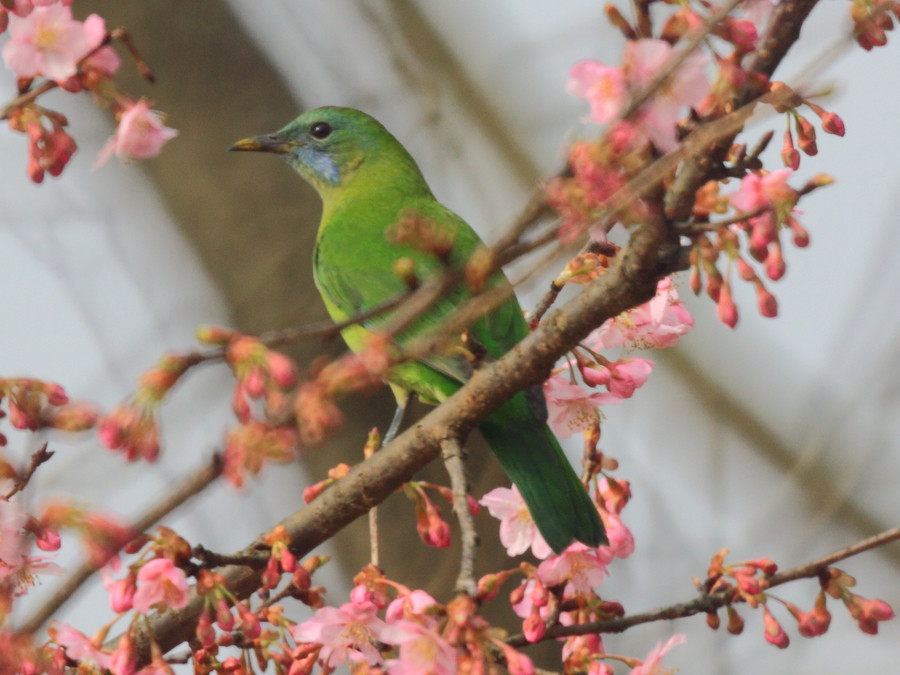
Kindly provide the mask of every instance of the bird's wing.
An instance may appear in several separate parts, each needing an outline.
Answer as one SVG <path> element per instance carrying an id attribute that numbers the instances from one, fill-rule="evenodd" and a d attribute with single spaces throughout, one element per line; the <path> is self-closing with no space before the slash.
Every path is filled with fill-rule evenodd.
<path id="1" fill-rule="evenodd" d="M 440 277 L 446 267 L 433 254 L 408 246 L 390 244 L 382 237 L 383 241 L 371 241 L 368 246 L 346 246 L 338 256 L 332 252 L 323 260 L 328 243 L 323 240 L 315 262 L 316 282 L 334 319 L 339 320 L 374 310 L 407 292 L 407 284 L 393 271 L 392 262 L 404 256 L 414 262 L 418 281 L 422 284 Z M 478 319 L 469 329 L 471 338 L 486 351 L 486 359 L 497 358 L 508 350 L 528 332 L 516 298 L 512 296 L 493 312 Z M 411 339 L 438 330 L 445 319 L 473 295 L 464 282 L 444 294 L 410 324 L 395 336 L 395 343 L 402 345 Z M 427 215 L 449 220 L 457 232 L 453 250 L 448 259 L 448 265 L 464 265 L 481 241 L 476 233 L 455 214 L 434 202 L 438 210 Z M 455 347 L 423 356 L 419 361 L 460 383 L 467 381 L 472 371 L 472 365 L 459 349 L 458 340 Z M 391 311 L 362 321 L 363 327 L 374 332 L 391 320 Z M 490 283 L 509 284 L 501 272 Z M 351 349 L 359 350 L 364 345 L 350 344 Z"/>

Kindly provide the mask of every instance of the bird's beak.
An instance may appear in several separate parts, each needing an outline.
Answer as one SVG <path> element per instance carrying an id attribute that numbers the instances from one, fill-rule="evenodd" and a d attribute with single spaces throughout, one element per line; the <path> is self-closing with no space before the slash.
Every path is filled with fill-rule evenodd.
<path id="1" fill-rule="evenodd" d="M 276 134 L 267 134 L 243 139 L 238 141 L 228 148 L 229 151 L 253 151 L 283 154 L 290 151 L 296 145 L 289 141 L 285 141 Z"/>

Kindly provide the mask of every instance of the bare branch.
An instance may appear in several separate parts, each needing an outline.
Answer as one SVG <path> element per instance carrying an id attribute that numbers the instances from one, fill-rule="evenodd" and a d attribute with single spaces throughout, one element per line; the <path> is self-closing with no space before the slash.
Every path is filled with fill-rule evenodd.
<path id="1" fill-rule="evenodd" d="M 133 524 L 132 530 L 137 533 L 144 532 L 193 496 L 201 492 L 220 475 L 223 467 L 221 458 L 217 453 L 210 461 L 159 501 Z M 74 570 L 44 605 L 40 606 L 24 623 L 17 631 L 23 633 L 33 633 L 46 623 L 98 569 L 97 565 L 85 560 L 79 567 Z"/>
<path id="2" fill-rule="evenodd" d="M 39 449 L 32 454 L 27 468 L 23 474 L 17 477 L 12 488 L 4 495 L 0 499 L 8 500 L 15 494 L 24 490 L 39 466 L 50 459 L 56 453 L 47 450 L 48 444 L 45 442 Z"/>
<path id="3" fill-rule="evenodd" d="M 687 617 L 701 613 L 712 613 L 725 605 L 746 602 L 741 596 L 733 593 L 731 588 L 710 594 L 704 593 L 690 601 L 624 617 L 567 626 L 558 625 L 548 629 L 543 640 L 578 635 L 605 633 L 620 633 L 636 625 L 663 620 L 670 620 Z M 900 528 L 893 528 L 805 564 L 765 577 L 768 589 L 802 578 L 814 578 L 837 562 L 900 539 Z M 509 638 L 508 643 L 514 647 L 521 647 L 529 644 L 523 635 L 517 635 Z"/>

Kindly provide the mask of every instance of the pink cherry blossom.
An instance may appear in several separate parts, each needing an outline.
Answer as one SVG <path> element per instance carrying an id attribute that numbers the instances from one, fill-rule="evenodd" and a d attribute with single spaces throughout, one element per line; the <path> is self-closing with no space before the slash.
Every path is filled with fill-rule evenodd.
<path id="1" fill-rule="evenodd" d="M 601 655 L 606 653 L 601 634 L 589 633 L 582 635 L 576 635 L 566 639 L 562 649 L 562 657 L 564 662 L 569 662 L 572 657 L 583 659 L 586 657 L 589 658 L 594 655 Z M 574 612 L 561 612 L 559 619 L 561 624 L 566 626 L 576 624 L 580 619 L 573 617 Z M 589 618 L 592 620 L 598 617 L 592 614 Z"/>
<path id="2" fill-rule="evenodd" d="M 510 557 L 519 556 L 530 548 L 535 558 L 544 559 L 553 552 L 540 533 L 517 487 L 514 485 L 509 488 L 498 487 L 485 494 L 479 502 L 488 509 L 491 515 L 501 521 L 499 534 L 500 540 Z"/>
<path id="3" fill-rule="evenodd" d="M 610 67 L 596 61 L 585 60 L 577 63 L 571 68 L 568 89 L 573 95 L 584 98 L 590 103 L 591 109 L 590 118 L 597 123 L 603 124 L 611 121 L 617 117 L 626 101 L 627 95 L 625 76 L 621 69 Z"/>
<path id="4" fill-rule="evenodd" d="M 135 577 L 131 573 L 126 578 L 118 580 L 113 577 L 113 571 L 117 572 L 121 565 L 119 558 L 115 557 L 111 562 L 101 568 L 100 575 L 104 589 L 110 594 L 110 604 L 113 611 L 119 613 L 132 609 L 136 588 Z"/>
<path id="5" fill-rule="evenodd" d="M 620 398 L 630 398 L 636 389 L 642 386 L 646 381 L 652 369 L 653 362 L 649 360 L 640 358 L 624 358 L 597 368 L 587 367 L 582 370 L 583 376 L 588 384 L 606 386 L 610 393 Z"/>
<path id="6" fill-rule="evenodd" d="M 0 578 L 7 576 L 7 582 L 16 589 L 16 595 L 21 595 L 27 592 L 28 587 L 36 584 L 38 575 L 45 574 L 60 576 L 65 573 L 65 569 L 51 560 L 49 556 L 26 556 L 20 566 L 4 571 L 0 565 Z"/>
<path id="7" fill-rule="evenodd" d="M 609 542 L 607 547 L 613 556 L 623 559 L 631 555 L 634 551 L 635 545 L 633 536 L 629 528 L 625 526 L 620 517 L 616 514 L 612 512 L 601 510 L 600 513 Z"/>
<path id="8" fill-rule="evenodd" d="M 665 672 L 660 664 L 661 659 L 669 650 L 678 645 L 686 642 L 686 636 L 682 634 L 675 634 L 664 644 L 660 641 L 651 651 L 643 663 L 630 671 L 628 675 L 661 675 Z"/>
<path id="9" fill-rule="evenodd" d="M 25 557 L 30 547 L 30 543 L 22 530 L 30 518 L 18 503 L 0 499 L 0 579 L 6 577 L 24 564 Z"/>
<path id="10" fill-rule="evenodd" d="M 742 7 L 747 20 L 751 21 L 758 29 L 762 29 L 774 7 L 772 0 L 744 0 Z"/>
<path id="11" fill-rule="evenodd" d="M 12 12 L 20 17 L 26 16 L 32 12 L 35 7 L 47 7 L 59 3 L 65 6 L 71 5 L 74 0 L 13 0 Z"/>
<path id="12" fill-rule="evenodd" d="M 435 607 L 437 603 L 434 598 L 424 591 L 420 590 L 414 590 L 409 593 L 401 594 L 389 604 L 386 610 L 385 619 L 387 623 L 395 623 L 402 620 L 430 623 L 435 620 L 426 613 L 430 608 Z"/>
<path id="13" fill-rule="evenodd" d="M 78 61 L 91 50 L 90 37 L 84 23 L 73 19 L 70 8 L 62 5 L 54 4 L 44 7 L 36 7 L 26 16 L 22 17 L 15 14 L 9 17 L 9 41 L 4 45 L 2 53 L 7 66 L 19 77 L 28 78 L 41 75 L 60 83 L 76 73 Z"/>
<path id="14" fill-rule="evenodd" d="M 64 648 L 67 656 L 75 661 L 104 668 L 109 668 L 111 655 L 101 650 L 87 637 L 66 623 L 54 623 L 53 628 L 56 643 Z"/>
<path id="15" fill-rule="evenodd" d="M 589 335 L 585 342 L 596 351 L 601 351 L 615 347 L 623 346 L 629 349 L 640 348 L 663 348 L 677 344 L 681 336 L 687 333 L 693 326 L 693 319 L 689 311 L 678 298 L 678 293 L 670 277 L 658 281 L 656 296 L 646 303 L 627 311 L 608 321 Z"/>
<path id="16" fill-rule="evenodd" d="M 599 419 L 598 406 L 619 403 L 622 399 L 608 392 L 589 393 L 581 385 L 573 383 L 559 375 L 553 375 L 544 384 L 550 426 L 557 435 L 563 438 L 569 437 L 575 433 L 589 429 Z"/>
<path id="17" fill-rule="evenodd" d="M 324 607 L 318 610 L 313 617 L 293 627 L 291 633 L 297 642 L 322 644 L 318 659 L 329 669 L 345 663 L 348 659 L 354 663 L 365 662 L 372 664 L 380 664 L 384 661 L 375 643 L 380 641 L 387 624 L 376 616 L 377 608 L 372 602 L 359 604 L 350 602 L 338 607 Z"/>
<path id="18" fill-rule="evenodd" d="M 97 49 L 106 37 L 107 33 L 105 20 L 97 14 L 91 14 L 84 20 L 84 27 L 87 33 L 90 49 L 95 51 L 86 60 L 83 65 L 83 70 L 93 70 L 105 77 L 112 77 L 119 68 L 121 60 L 115 51 L 109 45 Z"/>
<path id="19" fill-rule="evenodd" d="M 703 53 L 696 51 L 690 55 L 667 81 L 638 111 L 638 125 L 661 150 L 668 152 L 677 147 L 676 125 L 684 109 L 690 107 L 696 108 L 709 95 L 711 88 L 704 71 L 708 60 Z M 670 59 L 673 51 L 672 45 L 661 39 L 642 39 L 626 43 L 624 71 L 631 87 L 640 90 L 647 86 Z"/>
<path id="20" fill-rule="evenodd" d="M 116 132 L 107 142 L 99 154 L 94 166 L 96 168 L 102 165 L 114 154 L 123 161 L 129 161 L 136 158 L 146 158 L 158 155 L 164 144 L 176 136 L 178 131 L 164 125 L 160 114 L 151 110 L 147 101 L 143 99 L 133 103 L 122 112 Z"/>
<path id="21" fill-rule="evenodd" d="M 568 89 L 572 94 L 586 99 L 591 105 L 591 119 L 601 124 L 612 121 L 620 114 L 628 96 L 647 87 L 671 57 L 673 48 L 667 41 L 655 39 L 641 39 L 627 42 L 623 68 L 614 68 L 595 61 L 580 61 L 571 68 Z M 634 121 L 638 129 L 662 150 L 668 152 L 677 146 L 676 125 L 684 110 L 689 107 L 697 108 L 712 90 L 704 71 L 708 59 L 699 51 L 689 56 L 667 81 L 639 110 Z"/>
<path id="22" fill-rule="evenodd" d="M 607 565 L 613 560 L 613 553 L 606 547 L 590 548 L 579 542 L 570 545 L 562 554 L 552 556 L 542 562 L 538 568 L 538 576 L 545 585 L 553 586 L 566 582 L 570 582 L 575 592 L 586 593 L 602 584 L 607 574 Z"/>
<path id="23" fill-rule="evenodd" d="M 419 675 L 425 673 L 432 675 L 455 675 L 457 671 L 457 651 L 449 644 L 432 628 L 413 621 L 402 620 L 386 627 L 381 633 L 380 641 L 399 646 L 399 658 L 388 660 L 387 665 L 389 675 Z"/>
<path id="24" fill-rule="evenodd" d="M 189 587 L 185 574 L 181 569 L 176 567 L 172 561 L 164 558 L 156 558 L 144 564 L 138 572 L 137 577 L 138 586 L 133 598 L 133 606 L 138 612 L 146 613 L 155 605 L 159 604 L 172 609 L 180 609 L 186 606 L 189 600 Z"/>

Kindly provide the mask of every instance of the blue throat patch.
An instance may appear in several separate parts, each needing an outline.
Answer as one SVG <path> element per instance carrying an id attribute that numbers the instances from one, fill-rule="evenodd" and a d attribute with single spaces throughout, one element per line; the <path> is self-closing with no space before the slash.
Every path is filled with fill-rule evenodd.
<path id="1" fill-rule="evenodd" d="M 333 185 L 339 184 L 340 176 L 339 170 L 333 158 L 329 155 L 312 149 L 308 147 L 300 147 L 297 153 L 297 157 L 301 163 L 308 167 L 318 176 Z"/>

